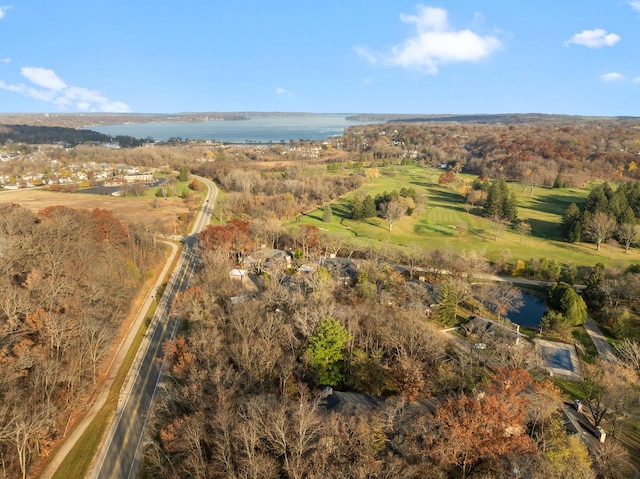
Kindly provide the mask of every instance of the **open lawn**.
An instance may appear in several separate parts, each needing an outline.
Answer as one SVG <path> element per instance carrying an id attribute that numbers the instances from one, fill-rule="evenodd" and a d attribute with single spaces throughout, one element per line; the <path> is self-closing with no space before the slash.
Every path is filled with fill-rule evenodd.
<path id="1" fill-rule="evenodd" d="M 625 254 L 623 248 L 612 248 L 604 244 L 599 252 L 593 244 L 585 243 L 572 244 L 562 241 L 560 231 L 561 218 L 567 206 L 572 202 L 580 203 L 588 194 L 591 188 L 577 189 L 565 189 L 535 188 L 533 196 L 523 192 L 521 185 L 514 183 L 509 185 L 518 197 L 518 218 L 531 224 L 532 232 L 521 239 L 520 234 L 510 228 L 500 232 L 497 242 L 490 221 L 480 216 L 482 209 L 476 208 L 467 213 L 464 208 L 464 197 L 459 191 L 461 184 L 441 186 L 436 183 L 441 170 L 411 166 L 381 167 L 379 177 L 371 180 L 357 192 L 338 199 L 331 204 L 334 214 L 333 223 L 322 223 L 322 209 L 310 212 L 300 220 L 300 224 L 313 224 L 325 230 L 342 232 L 346 236 L 353 236 L 400 245 L 406 245 L 414 242 L 423 244 L 427 248 L 450 248 L 461 251 L 485 250 L 488 258 L 493 261 L 503 260 L 513 264 L 519 259 L 526 261 L 532 258 L 547 257 L 562 263 L 590 267 L 600 262 L 608 266 L 626 266 L 633 262 L 640 262 L 640 251 L 636 248 Z M 358 222 L 350 219 L 350 202 L 355 195 L 361 193 L 374 195 L 387 191 L 404 188 L 415 188 L 418 196 L 426 196 L 425 205 L 410 217 L 406 216 L 396 222 L 389 233 L 387 221 L 377 217 Z M 470 183 L 474 177 L 461 174 L 461 179 Z"/>

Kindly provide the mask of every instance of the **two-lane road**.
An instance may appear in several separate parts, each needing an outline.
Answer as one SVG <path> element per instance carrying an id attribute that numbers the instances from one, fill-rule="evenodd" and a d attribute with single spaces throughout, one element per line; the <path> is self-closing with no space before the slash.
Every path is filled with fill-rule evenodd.
<path id="1" fill-rule="evenodd" d="M 126 479 L 136 477 L 140 466 L 141 445 L 149 411 L 162 376 L 163 356 L 163 344 L 174 336 L 179 323 L 179 318 L 170 316 L 171 306 L 176 293 L 186 288 L 197 259 L 197 234 L 209 224 L 217 196 L 217 189 L 212 182 L 203 178 L 197 178 L 208 186 L 208 194 L 195 220 L 191 233 L 185 238 L 184 248 L 161 299 L 145 339 L 140 347 L 134 366 L 130 372 L 131 379 L 123 389 L 117 411 L 107 436 L 99 452 L 94 468 L 90 477 L 98 479 Z"/>

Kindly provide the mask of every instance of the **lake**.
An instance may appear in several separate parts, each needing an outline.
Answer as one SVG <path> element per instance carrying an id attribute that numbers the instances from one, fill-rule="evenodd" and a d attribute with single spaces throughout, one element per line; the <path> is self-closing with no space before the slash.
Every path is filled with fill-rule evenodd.
<path id="1" fill-rule="evenodd" d="M 524 304 L 518 311 L 510 312 L 507 316 L 513 323 L 532 328 L 538 328 L 541 320 L 547 308 L 544 297 L 533 294 L 526 290 L 522 290 L 522 297 Z"/>
<path id="2" fill-rule="evenodd" d="M 303 140 L 321 140 L 336 136 L 344 135 L 345 127 L 369 124 L 380 123 L 375 121 L 357 121 L 347 120 L 347 114 L 317 114 L 315 115 L 304 115 L 250 116 L 250 120 L 213 120 L 198 122 L 133 123 L 127 124 L 91 126 L 87 128 L 110 136 L 125 135 L 137 138 L 152 138 L 157 141 L 165 141 L 171 138 L 181 138 L 187 140 L 210 140 L 234 143 L 276 143 Z"/>

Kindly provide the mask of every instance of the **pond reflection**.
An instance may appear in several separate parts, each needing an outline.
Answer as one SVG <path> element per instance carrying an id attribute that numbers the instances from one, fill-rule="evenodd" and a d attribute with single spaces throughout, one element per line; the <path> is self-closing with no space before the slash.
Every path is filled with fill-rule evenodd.
<path id="1" fill-rule="evenodd" d="M 513 323 L 532 328 L 536 328 L 539 327 L 539 323 L 547 308 L 545 297 L 540 294 L 535 294 L 529 291 L 522 290 L 522 294 L 523 306 L 518 311 L 510 312 L 507 316 Z"/>

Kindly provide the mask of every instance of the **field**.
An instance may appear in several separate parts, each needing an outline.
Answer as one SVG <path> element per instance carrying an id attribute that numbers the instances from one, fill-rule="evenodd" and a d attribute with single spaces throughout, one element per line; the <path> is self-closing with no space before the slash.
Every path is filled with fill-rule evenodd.
<path id="1" fill-rule="evenodd" d="M 177 197 L 167 198 L 155 198 L 154 193 L 155 189 L 150 189 L 141 197 L 119 197 L 90 194 L 52 192 L 39 189 L 19 189 L 21 190 L 5 191 L 0 193 L 0 203 L 14 203 L 19 204 L 35 213 L 49 206 L 63 206 L 71 208 L 79 208 L 90 209 L 99 208 L 113 211 L 117 216 L 127 221 L 151 221 L 159 231 L 171 232 L 173 228 L 173 219 L 189 212 L 183 200 Z"/>
<path id="2" fill-rule="evenodd" d="M 400 167 L 380 168 L 380 175 L 362 188 L 359 192 L 372 195 L 401 188 L 414 188 L 419 196 L 424 194 L 426 201 L 422 210 L 398 220 L 389 233 L 386 220 L 374 217 L 364 221 L 354 221 L 349 218 L 350 202 L 356 193 L 351 194 L 337 200 L 331 205 L 334 215 L 332 223 L 322 222 L 322 209 L 310 212 L 301 219 L 302 223 L 313 224 L 324 230 L 341 232 L 346 235 L 399 245 L 414 243 L 422 244 L 427 248 L 449 248 L 460 251 L 483 250 L 491 261 L 514 264 L 518 259 L 526 260 L 542 257 L 552 258 L 561 263 L 574 265 L 578 267 L 591 267 L 599 262 L 608 267 L 617 266 L 624 267 L 633 262 L 640 262 L 640 253 L 636 247 L 625 254 L 622 248 L 611 248 L 604 244 L 599 252 L 590 242 L 573 244 L 562 241 L 560 230 L 561 217 L 570 202 L 580 203 L 588 194 L 591 188 L 568 189 L 535 188 L 534 194 L 524 193 L 521 185 L 514 183 L 509 184 L 518 197 L 518 218 L 531 224 L 532 232 L 521 239 L 520 234 L 509 228 L 501 232 L 496 242 L 490 221 L 480 216 L 481 209 L 476 208 L 467 213 L 464 207 L 464 197 L 458 192 L 461 182 L 453 186 L 441 186 L 436 183 L 441 170 L 427 169 L 414 166 Z M 461 180 L 470 183 L 474 177 L 467 175 L 460 175 Z"/>

